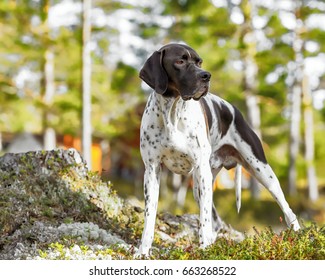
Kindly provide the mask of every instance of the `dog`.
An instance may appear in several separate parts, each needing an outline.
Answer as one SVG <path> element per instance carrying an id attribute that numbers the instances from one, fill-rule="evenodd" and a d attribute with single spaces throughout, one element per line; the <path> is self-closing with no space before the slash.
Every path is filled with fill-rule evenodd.
<path id="1" fill-rule="evenodd" d="M 154 90 L 148 99 L 142 118 L 140 133 L 140 151 L 145 166 L 144 179 L 144 197 L 145 201 L 144 222 L 144 229 L 142 234 L 141 243 L 136 255 L 148 255 L 153 241 L 158 201 L 161 166 L 163 164 L 172 172 L 183 175 L 192 174 L 194 185 L 193 192 L 200 211 L 199 237 L 200 247 L 205 248 L 213 243 L 217 232 L 223 224 L 216 210 L 212 198 L 212 186 L 214 178 L 223 167 L 230 169 L 236 167 L 236 180 L 237 208 L 239 208 L 241 166 L 245 167 L 258 181 L 268 189 L 283 211 L 287 225 L 292 226 L 295 231 L 300 229 L 296 216 L 290 208 L 284 196 L 277 178 L 267 161 L 260 140 L 246 122 L 238 109 L 219 97 L 208 92 L 211 74 L 201 68 L 202 60 L 196 52 L 191 47 L 181 44 L 168 44 L 153 53 L 146 61 L 139 74 L 140 78 Z"/>

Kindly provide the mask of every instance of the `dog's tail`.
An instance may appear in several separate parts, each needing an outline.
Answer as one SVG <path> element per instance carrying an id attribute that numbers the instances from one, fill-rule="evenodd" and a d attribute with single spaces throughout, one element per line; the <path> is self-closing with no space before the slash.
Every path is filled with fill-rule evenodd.
<path id="1" fill-rule="evenodd" d="M 241 204 L 241 188 L 242 166 L 239 164 L 238 163 L 235 169 L 235 184 L 236 200 L 236 204 L 238 214 L 240 212 Z"/>

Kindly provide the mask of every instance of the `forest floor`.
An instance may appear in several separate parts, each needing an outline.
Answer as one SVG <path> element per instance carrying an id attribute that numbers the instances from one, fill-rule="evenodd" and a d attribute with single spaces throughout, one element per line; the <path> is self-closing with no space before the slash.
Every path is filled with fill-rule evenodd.
<path id="1" fill-rule="evenodd" d="M 102 181 L 98 174 L 87 171 L 83 161 L 77 152 L 72 150 L 45 152 L 32 152 L 24 154 L 8 155 L 0 158 L 0 259 L 132 259 L 139 244 L 143 227 L 143 207 L 133 199 L 122 199 L 115 190 L 118 186 Z M 215 200 L 221 216 L 237 230 L 230 227 L 219 233 L 216 242 L 204 250 L 199 248 L 198 239 L 198 210 L 187 208 L 188 214 L 176 215 L 159 209 L 153 246 L 149 259 L 236 259 L 299 259 L 303 260 L 318 259 L 325 259 L 325 242 L 324 207 L 311 207 L 297 199 L 288 202 L 299 215 L 303 230 L 296 232 L 283 226 L 281 214 L 275 202 L 266 197 L 259 201 L 252 201 L 246 192 L 243 192 L 242 208 L 239 216 L 235 211 L 234 194 L 229 191 L 217 191 Z"/>

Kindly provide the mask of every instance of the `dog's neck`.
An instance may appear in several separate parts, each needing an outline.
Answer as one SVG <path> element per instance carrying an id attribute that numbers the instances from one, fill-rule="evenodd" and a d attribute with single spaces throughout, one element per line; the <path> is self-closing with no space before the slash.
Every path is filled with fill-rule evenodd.
<path id="1" fill-rule="evenodd" d="M 187 124 L 191 121 L 191 117 L 190 112 L 193 112 L 194 105 L 200 107 L 199 102 L 192 100 L 185 101 L 179 96 L 175 98 L 167 98 L 157 93 L 153 93 L 154 97 L 159 105 L 160 111 L 162 115 L 162 121 L 164 125 L 164 130 L 165 140 L 161 143 L 166 149 L 175 153 L 181 154 L 186 157 L 187 160 L 193 168 L 196 156 L 195 152 L 188 147 L 190 147 L 189 143 L 199 140 L 192 140 L 197 138 L 197 131 Z M 193 169 L 189 170 L 185 172 L 192 172 Z"/>
<path id="2" fill-rule="evenodd" d="M 180 96 L 174 97 L 166 97 L 159 94 L 155 93 L 155 97 L 157 100 L 161 109 L 164 109 L 160 111 L 163 113 L 163 118 L 164 124 L 167 129 L 177 129 L 182 113 L 189 106 L 191 101 L 184 101 Z"/>
<path id="3" fill-rule="evenodd" d="M 177 90 L 176 86 L 174 87 L 170 82 L 171 86 L 170 84 L 168 88 L 167 88 L 166 92 L 164 92 L 163 96 L 166 98 L 176 98 L 180 96 L 180 92 Z"/>

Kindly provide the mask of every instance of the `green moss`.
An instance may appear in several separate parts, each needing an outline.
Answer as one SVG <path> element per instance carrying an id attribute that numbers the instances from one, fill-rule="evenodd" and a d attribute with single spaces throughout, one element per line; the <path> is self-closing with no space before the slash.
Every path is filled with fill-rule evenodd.
<path id="1" fill-rule="evenodd" d="M 254 235 L 246 237 L 242 242 L 238 242 L 225 238 L 220 238 L 212 245 L 206 249 L 200 249 L 197 242 L 184 244 L 179 243 L 172 245 L 160 242 L 160 248 L 153 248 L 149 259 L 154 260 L 246 260 L 325 260 L 325 228 L 319 228 L 314 224 L 309 227 L 307 227 L 296 233 L 290 229 L 283 231 L 279 234 L 274 233 L 270 227 L 262 231 L 257 231 Z M 119 247 L 113 247 L 107 250 L 113 259 L 133 259 L 134 248 L 127 249 Z"/>
<path id="2" fill-rule="evenodd" d="M 320 228 L 313 224 L 313 225 L 298 232 L 295 232 L 290 229 L 283 231 L 279 234 L 274 233 L 270 228 L 257 233 L 252 236 L 247 236 L 242 242 L 238 243 L 225 238 L 220 238 L 212 245 L 205 250 L 203 250 L 192 245 L 186 248 L 179 248 L 175 247 L 170 249 L 163 249 L 153 255 L 151 258 L 156 259 L 180 259 L 193 260 L 197 259 L 208 260 L 321 260 L 325 259 L 325 228 Z"/>

